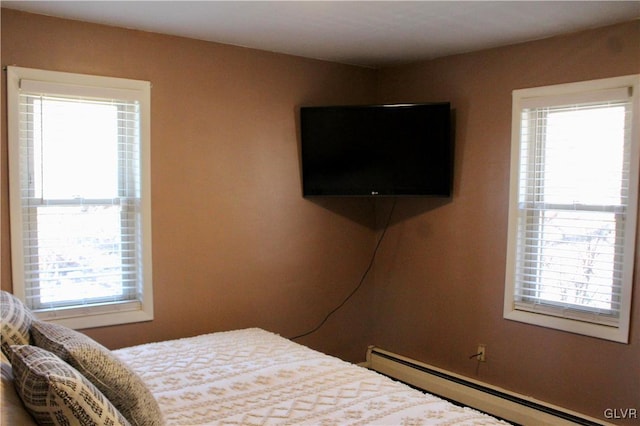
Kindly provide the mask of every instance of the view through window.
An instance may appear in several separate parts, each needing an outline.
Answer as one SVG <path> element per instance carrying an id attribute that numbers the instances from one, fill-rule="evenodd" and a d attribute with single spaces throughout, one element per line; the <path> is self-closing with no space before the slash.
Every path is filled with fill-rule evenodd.
<path id="1" fill-rule="evenodd" d="M 39 284 L 40 305 L 87 299 L 121 299 L 125 294 L 122 277 L 122 240 L 121 225 L 123 212 L 118 200 L 118 106 L 93 102 L 70 102 L 64 99 L 38 99 L 33 100 L 34 199 L 43 200 L 36 210 L 38 267 L 36 274 Z"/>
<path id="2" fill-rule="evenodd" d="M 617 264 L 616 246 L 619 241 L 616 235 L 617 220 L 622 219 L 617 213 L 625 201 L 621 199 L 628 189 L 621 184 L 629 179 L 623 176 L 629 171 L 623 169 L 625 148 L 625 122 L 626 108 L 622 105 L 593 106 L 525 111 L 523 118 L 525 135 L 542 139 L 536 155 L 532 198 L 535 207 L 531 210 L 529 224 L 521 231 L 532 236 L 532 244 L 538 252 L 536 256 L 530 256 L 530 269 L 537 271 L 537 276 L 532 276 L 524 295 L 550 302 L 559 302 L 607 311 L 619 308 L 618 293 L 621 265 Z M 527 129 L 529 121 L 536 123 L 537 129 Z M 529 117 L 530 113 L 537 115 L 532 121 Z"/>

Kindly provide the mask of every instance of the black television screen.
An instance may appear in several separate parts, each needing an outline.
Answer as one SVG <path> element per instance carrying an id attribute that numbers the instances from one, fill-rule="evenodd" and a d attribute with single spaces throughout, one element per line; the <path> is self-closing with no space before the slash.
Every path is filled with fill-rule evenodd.
<path id="1" fill-rule="evenodd" d="M 451 111 L 449 103 L 423 103 L 385 105 L 300 107 L 302 180 L 303 196 L 451 196 L 452 170 Z"/>

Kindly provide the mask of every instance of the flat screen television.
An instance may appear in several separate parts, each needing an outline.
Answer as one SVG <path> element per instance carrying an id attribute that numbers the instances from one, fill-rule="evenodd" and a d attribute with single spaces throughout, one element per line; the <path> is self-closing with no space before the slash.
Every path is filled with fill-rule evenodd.
<path id="1" fill-rule="evenodd" d="M 449 102 L 437 103 L 346 106 L 309 106 L 300 108 L 301 150 L 303 196 L 432 196 L 449 197 L 451 193 L 453 156 L 451 129 L 451 110 Z"/>

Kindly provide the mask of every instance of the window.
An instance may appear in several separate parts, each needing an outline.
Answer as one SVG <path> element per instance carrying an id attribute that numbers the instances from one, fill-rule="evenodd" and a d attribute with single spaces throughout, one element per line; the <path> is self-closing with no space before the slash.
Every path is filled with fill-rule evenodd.
<path id="1" fill-rule="evenodd" d="M 13 280 L 14 293 L 42 319 L 56 321 L 75 328 L 82 328 L 149 320 L 153 318 L 151 263 L 149 148 L 150 86 L 149 82 L 46 71 L 8 66 L 8 103 L 11 229 Z"/>
<path id="2" fill-rule="evenodd" d="M 638 127 L 640 75 L 513 91 L 513 121 L 509 227 L 504 314 L 505 318 L 615 341 L 628 342 L 634 258 L 640 149 Z"/>

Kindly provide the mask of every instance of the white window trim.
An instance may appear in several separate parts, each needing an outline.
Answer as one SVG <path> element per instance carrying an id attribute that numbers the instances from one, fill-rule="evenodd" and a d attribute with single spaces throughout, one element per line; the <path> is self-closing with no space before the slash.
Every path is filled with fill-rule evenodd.
<path id="1" fill-rule="evenodd" d="M 637 209 L 638 203 L 638 184 L 640 169 L 640 75 L 630 75 L 619 77 L 517 90 L 513 90 L 511 151 L 510 192 L 504 308 L 502 316 L 506 319 L 628 344 L 630 323 L 634 264 L 635 257 Z M 541 308 L 539 312 L 534 312 L 516 309 L 516 301 L 514 303 L 516 251 L 518 227 L 518 205 L 519 193 L 521 112 L 524 106 L 539 106 L 541 101 L 545 106 L 558 105 L 569 99 L 573 102 L 581 102 L 582 93 L 599 91 L 604 99 L 615 93 L 630 88 L 631 92 L 633 114 L 632 119 L 630 181 L 630 188 L 627 215 L 634 222 L 625 233 L 625 243 L 624 252 L 628 259 L 623 267 L 620 315 L 617 327 L 589 322 L 587 318 L 583 321 L 550 315 Z"/>
<path id="2" fill-rule="evenodd" d="M 140 102 L 141 198 L 143 275 L 142 296 L 140 300 L 118 303 L 35 312 L 38 318 L 57 323 L 76 329 L 88 328 L 154 320 L 151 244 L 150 134 L 150 83 L 145 81 L 42 70 L 10 66 L 7 69 L 7 97 L 9 156 L 9 174 L 12 268 L 13 291 L 14 295 L 24 301 L 26 297 L 23 256 L 22 223 L 20 188 L 20 171 L 17 166 L 20 162 L 18 149 L 19 145 L 19 111 L 18 100 L 21 81 L 31 86 L 31 90 L 39 85 L 60 85 L 67 93 L 74 90 L 86 96 L 99 96 L 108 93 L 128 99 L 132 97 Z"/>

